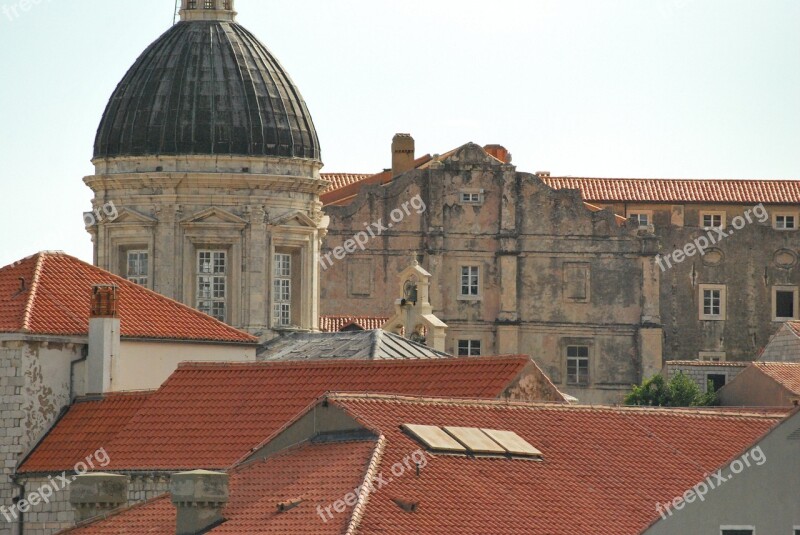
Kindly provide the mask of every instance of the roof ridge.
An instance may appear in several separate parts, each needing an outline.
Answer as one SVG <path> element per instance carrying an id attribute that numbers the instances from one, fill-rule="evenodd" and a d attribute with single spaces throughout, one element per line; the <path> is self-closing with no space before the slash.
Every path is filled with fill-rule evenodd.
<path id="1" fill-rule="evenodd" d="M 35 255 L 36 261 L 33 272 L 33 276 L 27 298 L 23 316 L 22 329 L 23 332 L 30 332 L 31 328 L 31 321 L 40 279 L 45 259 L 48 253 L 44 252 L 40 252 Z"/>
<path id="2" fill-rule="evenodd" d="M 744 413 L 732 411 L 717 411 L 712 408 L 676 408 L 602 405 L 572 405 L 556 402 L 528 402 L 474 398 L 422 397 L 394 394 L 333 392 L 329 392 L 325 398 L 333 402 L 342 401 L 366 401 L 413 404 L 445 405 L 465 407 L 501 407 L 521 409 L 528 408 L 537 408 L 570 411 L 605 411 L 621 413 L 646 413 L 670 415 L 678 414 L 682 415 L 704 417 L 711 416 L 733 418 L 780 419 L 784 416 L 762 414 Z"/>
<path id="3" fill-rule="evenodd" d="M 378 475 L 378 470 L 383 458 L 388 441 L 386 437 L 381 434 L 374 449 L 368 466 L 365 472 L 363 480 L 364 484 L 361 485 L 359 495 L 356 504 L 353 509 L 347 528 L 345 535 L 356 535 L 361 522 L 365 514 L 369 499 L 372 493 L 372 489 L 370 485 Z"/>
<path id="4" fill-rule="evenodd" d="M 178 364 L 178 370 L 194 369 L 235 368 L 322 367 L 388 366 L 433 366 L 466 362 L 477 363 L 488 363 L 526 361 L 531 357 L 524 355 L 498 355 L 496 356 L 464 357 L 456 357 L 433 359 L 394 359 L 390 360 L 344 359 L 312 360 L 288 360 L 280 361 L 276 360 L 237 362 L 191 361 L 184 361 Z"/>

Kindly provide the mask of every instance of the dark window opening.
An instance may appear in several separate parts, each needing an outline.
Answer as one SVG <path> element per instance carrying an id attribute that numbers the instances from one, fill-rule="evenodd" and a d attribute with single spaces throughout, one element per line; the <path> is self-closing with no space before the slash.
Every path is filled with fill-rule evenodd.
<path id="1" fill-rule="evenodd" d="M 776 304 L 775 318 L 794 318 L 795 304 L 795 292 L 791 291 L 776 291 Z"/>
<path id="2" fill-rule="evenodd" d="M 724 386 L 725 386 L 727 379 L 726 375 L 722 374 L 707 374 L 707 380 L 710 384 L 709 387 L 712 392 L 716 392 Z"/>

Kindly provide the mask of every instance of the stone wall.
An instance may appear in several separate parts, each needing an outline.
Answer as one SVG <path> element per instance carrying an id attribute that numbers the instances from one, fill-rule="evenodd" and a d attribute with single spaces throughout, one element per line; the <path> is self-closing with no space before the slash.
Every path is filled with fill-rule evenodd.
<path id="1" fill-rule="evenodd" d="M 677 361 L 668 361 L 665 366 L 665 377 L 668 381 L 677 373 L 682 373 L 690 378 L 698 385 L 702 392 L 707 393 L 708 375 L 725 375 L 727 385 L 750 364 L 745 362 L 739 363 L 693 362 Z"/>
<path id="2" fill-rule="evenodd" d="M 434 314 L 448 325 L 446 351 L 458 354 L 458 340 L 478 340 L 483 355 L 509 353 L 530 354 L 561 390 L 583 400 L 600 403 L 613 403 L 645 374 L 656 373 L 662 367 L 659 309 L 659 274 L 654 268 L 657 239 L 617 220 L 611 212 L 589 210 L 576 191 L 554 191 L 538 178 L 489 156 L 480 146 L 469 144 L 443 159 L 433 161 L 426 169 L 405 173 L 386 186 L 366 186 L 350 205 L 326 207 L 331 223 L 321 256 L 329 259 L 322 274 L 322 314 L 391 315 L 400 285 L 399 274 L 416 258 L 424 269 L 432 274 L 430 298 Z M 572 344 L 589 346 L 589 381 L 585 384 L 567 384 L 566 348 Z M 479 273 L 479 294 L 461 296 L 461 279 L 463 267 L 476 267 Z M 367 229 L 377 232 L 362 246 L 348 248 L 347 242 Z M 656 336 L 641 336 L 644 327 L 654 329 Z"/>
<path id="3" fill-rule="evenodd" d="M 787 324 L 780 328 L 767 345 L 759 360 L 765 362 L 800 362 L 800 336 Z"/>
<path id="4" fill-rule="evenodd" d="M 75 512 L 69 500 L 69 488 L 56 491 L 47 503 L 43 502 L 32 508 L 24 517 L 24 535 L 50 535 L 64 529 L 72 527 L 75 523 Z M 169 473 L 153 473 L 149 474 L 132 474 L 128 495 L 128 506 L 158 497 L 169 491 Z M 45 485 L 49 485 L 52 480 L 47 476 L 42 475 L 37 477 L 25 478 L 19 481 L 25 485 L 26 494 L 30 494 Z M 59 474 L 49 474 L 56 481 Z"/>

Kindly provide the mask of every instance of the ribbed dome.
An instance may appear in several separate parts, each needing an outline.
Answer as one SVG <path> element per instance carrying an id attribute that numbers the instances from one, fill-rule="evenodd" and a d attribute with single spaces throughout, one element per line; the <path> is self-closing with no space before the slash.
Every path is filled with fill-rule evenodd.
<path id="1" fill-rule="evenodd" d="M 319 141 L 310 115 L 298 90 L 280 64 L 252 34 L 236 23 L 223 21 L 178 22 L 142 54 L 117 87 L 109 102 L 98 130 L 94 150 L 94 158 L 124 156 L 163 155 L 236 155 L 320 159 Z"/>

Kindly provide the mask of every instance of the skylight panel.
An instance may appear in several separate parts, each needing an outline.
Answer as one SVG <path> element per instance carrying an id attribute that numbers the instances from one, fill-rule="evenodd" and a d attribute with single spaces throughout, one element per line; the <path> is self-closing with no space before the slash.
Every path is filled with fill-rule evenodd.
<path id="1" fill-rule="evenodd" d="M 535 448 L 516 433 L 512 431 L 504 431 L 498 430 L 482 429 L 483 432 L 503 447 L 509 453 L 513 455 L 517 455 L 529 457 L 542 457 L 542 452 Z"/>
<path id="2" fill-rule="evenodd" d="M 475 453 L 496 454 L 505 454 L 507 450 L 481 430 L 476 428 L 456 427 L 444 427 L 445 431 L 456 439 L 462 444 L 471 452 Z"/>
<path id="3" fill-rule="evenodd" d="M 401 427 L 408 432 L 432 451 L 437 451 L 461 453 L 466 453 L 467 449 L 461 444 L 439 427 L 425 425 L 405 424 Z"/>

